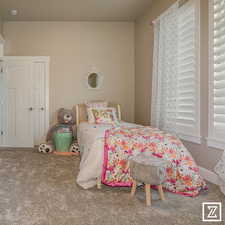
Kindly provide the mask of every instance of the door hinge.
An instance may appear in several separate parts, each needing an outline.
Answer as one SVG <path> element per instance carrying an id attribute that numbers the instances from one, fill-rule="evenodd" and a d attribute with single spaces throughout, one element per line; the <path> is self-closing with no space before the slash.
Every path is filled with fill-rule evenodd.
<path id="1" fill-rule="evenodd" d="M 1 68 L 0 72 L 3 73 L 3 68 Z"/>
<path id="2" fill-rule="evenodd" d="M 3 133 L 5 132 L 1 131 L 1 135 L 5 134 Z"/>

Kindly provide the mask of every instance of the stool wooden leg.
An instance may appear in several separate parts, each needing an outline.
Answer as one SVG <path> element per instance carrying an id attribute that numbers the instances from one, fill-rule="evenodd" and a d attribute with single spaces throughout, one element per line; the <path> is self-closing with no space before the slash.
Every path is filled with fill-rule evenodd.
<path id="1" fill-rule="evenodd" d="M 163 190 L 162 185 L 158 185 L 158 191 L 160 195 L 161 200 L 165 200 L 164 194 Z"/>
<path id="2" fill-rule="evenodd" d="M 145 188 L 146 198 L 146 205 L 149 206 L 151 205 L 151 189 L 150 184 L 145 184 Z"/>
<path id="3" fill-rule="evenodd" d="M 133 182 L 131 192 L 131 196 L 133 197 L 136 191 L 137 183 L 134 179 Z"/>

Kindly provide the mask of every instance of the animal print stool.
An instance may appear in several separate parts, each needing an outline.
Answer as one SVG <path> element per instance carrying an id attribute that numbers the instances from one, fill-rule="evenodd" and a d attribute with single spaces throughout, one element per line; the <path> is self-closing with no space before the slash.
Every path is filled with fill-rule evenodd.
<path id="1" fill-rule="evenodd" d="M 161 200 L 165 199 L 162 187 L 162 185 L 161 185 L 163 181 L 160 177 L 161 170 L 160 169 L 167 166 L 170 162 L 161 159 L 155 158 L 151 158 L 143 156 L 141 154 L 129 160 L 130 170 L 131 177 L 133 178 L 133 183 L 131 191 L 131 196 L 133 197 L 135 193 L 137 185 L 137 181 L 145 184 L 146 202 L 147 206 L 151 205 L 151 185 L 157 185 Z"/>

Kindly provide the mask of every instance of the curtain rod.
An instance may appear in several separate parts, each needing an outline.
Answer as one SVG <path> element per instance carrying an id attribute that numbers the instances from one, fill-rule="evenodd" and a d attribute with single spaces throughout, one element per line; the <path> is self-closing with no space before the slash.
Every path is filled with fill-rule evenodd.
<path id="1" fill-rule="evenodd" d="M 181 7 L 190 0 L 180 0 L 174 3 L 175 4 L 179 3 L 178 4 L 179 9 Z M 159 19 L 160 17 L 161 16 L 157 17 L 153 20 L 152 21 L 150 25 L 153 26 Z"/>

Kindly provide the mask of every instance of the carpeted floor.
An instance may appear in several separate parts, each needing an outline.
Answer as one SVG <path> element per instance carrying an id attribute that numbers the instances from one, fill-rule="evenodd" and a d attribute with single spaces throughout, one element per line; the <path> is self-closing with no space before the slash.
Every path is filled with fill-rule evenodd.
<path id="1" fill-rule="evenodd" d="M 187 225 L 210 224 L 201 222 L 201 203 L 205 201 L 223 201 L 223 217 L 225 220 L 225 200 L 223 195 L 215 185 L 209 183 L 209 192 L 200 195 L 194 198 L 186 197 L 166 192 L 166 202 L 159 201 L 157 192 L 153 190 L 153 196 L 152 207 L 145 207 L 145 196 L 142 187 L 139 187 L 135 198 L 130 199 L 130 188 L 113 188 L 105 186 L 100 190 L 94 188 L 87 190 L 81 189 L 75 182 L 79 164 L 79 159 L 75 157 L 68 157 L 42 154 L 32 150 L 0 150 L 0 225 L 103 225 L 179 225 L 177 224 Z"/>

